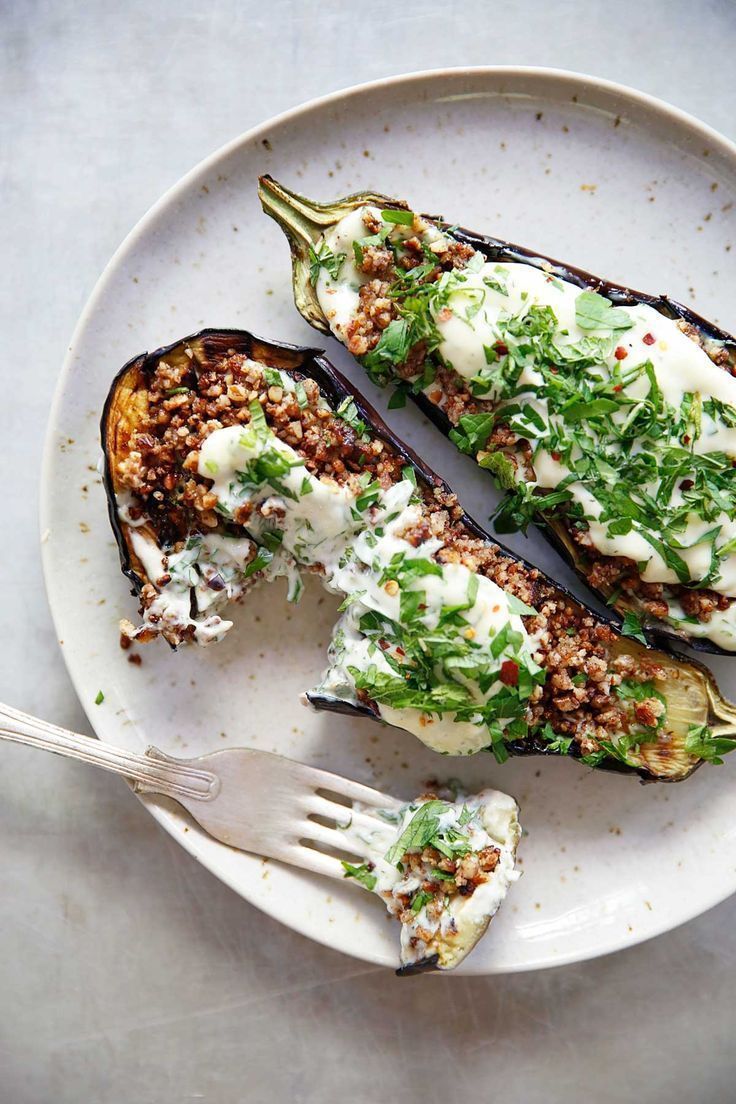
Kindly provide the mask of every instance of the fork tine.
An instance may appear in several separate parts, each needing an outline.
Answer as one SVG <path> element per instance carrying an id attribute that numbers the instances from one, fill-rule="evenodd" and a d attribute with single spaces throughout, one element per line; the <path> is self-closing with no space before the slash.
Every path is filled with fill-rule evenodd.
<path id="1" fill-rule="evenodd" d="M 320 794 L 311 794 L 305 805 L 309 814 L 321 816 L 327 818 L 334 819 L 338 828 L 354 827 L 368 833 L 374 832 L 384 826 L 384 822 L 375 817 L 349 806 L 344 806 L 331 801 Z"/>
<path id="2" fill-rule="evenodd" d="M 306 840 L 326 846 L 340 852 L 346 856 L 355 856 L 364 857 L 369 850 L 368 845 L 358 839 L 354 841 L 346 839 L 342 832 L 337 829 L 326 826 L 310 820 L 305 823 L 300 840 Z"/>
<path id="3" fill-rule="evenodd" d="M 317 768 L 308 767 L 304 769 L 311 776 L 310 781 L 314 788 L 327 790 L 346 797 L 353 802 L 357 801 L 375 808 L 400 808 L 402 804 L 400 800 L 363 784 Z"/>
<path id="4" fill-rule="evenodd" d="M 340 880 L 344 880 L 345 872 L 339 859 L 330 856 L 314 848 L 299 844 L 295 844 L 285 848 L 280 848 L 278 854 L 274 854 L 274 858 L 300 869 L 304 869 L 325 876 Z"/>

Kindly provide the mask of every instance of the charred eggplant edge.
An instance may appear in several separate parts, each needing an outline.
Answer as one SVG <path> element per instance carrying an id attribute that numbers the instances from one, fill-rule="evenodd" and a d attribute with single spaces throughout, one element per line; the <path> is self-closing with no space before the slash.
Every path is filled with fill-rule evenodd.
<path id="1" fill-rule="evenodd" d="M 291 249 L 294 301 L 302 317 L 318 331 L 331 336 L 331 331 L 310 281 L 307 242 L 312 245 L 326 229 L 359 205 L 374 204 L 386 209 L 411 210 L 406 202 L 372 192 L 356 193 L 329 204 L 320 204 L 290 190 L 265 174 L 259 180 L 259 195 L 264 211 L 277 222 L 287 238 Z M 654 296 L 600 278 L 582 269 L 554 259 L 524 247 L 449 224 L 440 216 L 422 215 L 450 233 L 454 239 L 468 244 L 491 260 L 524 263 L 548 272 L 577 286 L 604 294 L 617 306 L 647 305 L 671 320 L 679 319 L 696 327 L 708 341 L 724 346 L 729 352 L 729 364 L 736 376 L 736 339 L 688 307 L 666 296 Z M 534 525 L 547 541 L 572 569 L 587 589 L 612 610 L 612 620 L 621 625 L 627 612 L 634 612 L 641 617 L 643 632 L 649 642 L 681 657 L 676 645 L 711 654 L 734 657 L 736 652 L 724 648 L 705 638 L 691 636 L 653 618 L 635 601 L 619 596 L 610 604 L 610 593 L 593 586 L 579 562 L 565 526 L 553 516 L 540 514 Z M 453 427 L 447 415 L 422 392 L 409 392 L 411 399 L 432 424 L 446 436 Z"/>
<path id="2" fill-rule="evenodd" d="M 111 525 L 117 541 L 123 573 L 132 583 L 137 594 L 146 580 L 126 537 L 125 525 L 118 516 L 113 466 L 115 425 L 110 422 L 120 387 L 127 383 L 129 375 L 134 370 L 138 381 L 162 359 L 186 348 L 208 355 L 223 355 L 229 351 L 241 352 L 255 359 L 315 381 L 333 409 L 345 398 L 351 398 L 373 433 L 388 443 L 406 463 L 410 464 L 426 486 L 454 494 L 450 487 L 407 445 L 393 433 L 379 413 L 317 349 L 264 340 L 247 331 L 234 329 L 220 330 L 207 328 L 149 353 L 141 354 L 129 360 L 115 376 L 103 409 L 101 435 L 105 458 L 103 479 Z M 572 601 L 600 622 L 611 625 L 610 619 L 596 612 L 583 601 L 490 535 L 476 520 L 463 511 L 460 522 L 480 540 L 495 546 L 526 569 L 537 572 L 562 596 Z M 702 665 L 680 656 L 669 662 L 692 668 L 703 677 L 711 713 L 728 725 L 729 732 L 736 727 L 736 707 L 723 698 L 710 671 Z M 380 720 L 378 708 L 312 692 L 305 696 L 315 709 Z M 682 781 L 702 764 L 702 760 L 695 761 L 686 772 L 670 777 L 659 775 L 644 767 L 634 767 L 614 759 L 606 759 L 594 768 L 628 775 L 636 774 L 644 781 Z M 539 737 L 509 742 L 506 747 L 511 755 L 558 755 Z M 621 635 L 613 624 L 612 629 L 627 648 L 632 652 L 654 650 L 651 645 L 644 646 Z M 571 750 L 569 758 L 581 758 L 580 752 Z M 727 735 L 726 729 L 720 729 L 718 734 Z"/>

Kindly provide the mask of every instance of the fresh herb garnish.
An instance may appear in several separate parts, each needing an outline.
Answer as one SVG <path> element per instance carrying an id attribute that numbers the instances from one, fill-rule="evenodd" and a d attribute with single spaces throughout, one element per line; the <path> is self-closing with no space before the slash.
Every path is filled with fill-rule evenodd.
<path id="1" fill-rule="evenodd" d="M 366 423 L 360 416 L 356 404 L 352 398 L 348 397 L 343 399 L 335 411 L 335 415 L 346 423 L 354 430 L 358 437 L 363 437 L 366 433 L 368 428 Z"/>
<path id="2" fill-rule="evenodd" d="M 633 321 L 625 311 L 614 307 L 608 299 L 595 292 L 585 291 L 576 297 L 576 324 L 584 331 L 598 330 L 619 331 L 630 329 L 633 325 Z"/>
<path id="3" fill-rule="evenodd" d="M 341 861 L 345 878 L 351 877 L 363 885 L 369 890 L 374 890 L 377 882 L 377 876 L 371 871 L 371 867 L 366 863 L 358 865 L 353 865 L 346 861 Z"/>
<path id="4" fill-rule="evenodd" d="M 273 559 L 274 553 L 266 547 L 259 547 L 254 558 L 246 565 L 243 575 L 248 578 L 267 567 Z"/>
<path id="5" fill-rule="evenodd" d="M 316 249 L 310 245 L 309 249 L 310 271 L 310 281 L 312 285 L 316 285 L 320 270 L 324 268 L 333 279 L 337 281 L 346 258 L 346 253 L 335 254 L 330 250 L 325 241 L 321 241 Z"/>
<path id="6" fill-rule="evenodd" d="M 410 211 L 398 209 L 385 209 L 381 211 L 381 219 L 385 222 L 398 225 L 412 226 L 414 219 L 414 213 Z"/>
<path id="7" fill-rule="evenodd" d="M 628 636 L 646 645 L 647 641 L 643 628 L 641 617 L 633 611 L 626 611 L 624 617 L 621 627 L 621 631 L 623 635 Z"/>
<path id="8" fill-rule="evenodd" d="M 685 751 L 692 756 L 720 766 L 723 762 L 722 756 L 736 750 L 736 739 L 718 736 L 713 733 L 707 724 L 701 725 L 690 725 L 685 740 Z"/>

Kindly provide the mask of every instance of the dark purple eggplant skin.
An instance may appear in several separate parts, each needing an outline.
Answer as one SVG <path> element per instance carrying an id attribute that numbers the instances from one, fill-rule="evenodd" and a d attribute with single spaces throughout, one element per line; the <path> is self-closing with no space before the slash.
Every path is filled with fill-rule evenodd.
<path id="1" fill-rule="evenodd" d="M 518 262 L 534 266 L 584 289 L 599 291 L 618 306 L 647 305 L 668 318 L 689 323 L 708 341 L 724 345 L 729 360 L 723 370 L 736 374 L 736 339 L 726 332 L 688 307 L 666 296 L 654 296 L 603 279 L 582 269 L 546 256 L 528 248 L 448 223 L 441 215 L 423 214 L 423 218 L 434 223 L 455 240 L 468 244 L 493 263 Z M 330 204 L 320 204 L 289 190 L 267 175 L 260 178 L 259 193 L 264 210 L 285 231 L 294 259 L 300 250 L 296 239 L 279 213 L 279 203 L 297 208 L 302 204 L 307 212 L 318 213 L 311 227 L 319 229 L 326 225 L 322 218 L 327 209 L 355 207 L 365 202 L 379 202 L 383 208 L 409 210 L 409 206 L 405 201 L 369 192 L 362 192 L 339 199 Z M 648 622 L 644 619 L 643 631 L 649 644 L 660 647 L 679 657 L 684 646 L 700 652 L 733 657 L 735 653 L 703 638 L 687 637 L 662 623 Z M 534 525 L 591 592 L 606 605 L 606 595 L 591 586 L 585 570 L 554 530 L 550 520 L 540 516 Z M 409 393 L 411 398 L 431 423 L 447 436 L 453 427 L 446 414 L 425 395 Z M 330 333 L 327 319 L 321 324 L 299 305 L 297 297 L 297 305 L 306 320 L 322 333 Z M 610 606 L 610 621 L 619 626 L 623 621 L 623 613 Z"/>
<path id="2" fill-rule="evenodd" d="M 438 966 L 439 956 L 436 954 L 430 956 L 415 963 L 408 964 L 398 968 L 395 972 L 396 976 L 401 977 L 412 976 L 424 973 L 438 972 L 442 972 Z"/>
<path id="3" fill-rule="evenodd" d="M 139 593 L 143 582 L 131 561 L 130 551 L 117 512 L 109 442 L 112 429 L 110 422 L 118 388 L 133 371 L 144 379 L 153 372 L 158 362 L 187 347 L 200 351 L 202 356 L 218 358 L 229 352 L 243 353 L 251 358 L 280 368 L 299 378 L 314 379 L 333 410 L 347 397 L 352 400 L 372 433 L 387 443 L 415 471 L 418 482 L 428 489 L 438 488 L 447 493 L 454 493 L 446 482 L 433 471 L 413 450 L 394 434 L 377 411 L 324 356 L 322 350 L 266 340 L 247 331 L 206 329 L 180 340 L 129 360 L 116 375 L 103 410 L 101 422 L 101 439 L 105 460 L 103 478 L 111 526 L 118 545 L 122 571 L 133 584 L 133 593 Z M 560 593 L 604 624 L 612 622 L 494 538 L 474 519 L 463 512 L 461 521 L 473 535 L 487 543 L 499 547 L 504 554 L 543 578 Z M 381 721 L 377 705 L 353 703 L 311 691 L 305 697 L 316 710 Z M 509 754 L 516 756 L 543 755 L 558 756 L 543 739 L 533 736 L 506 744 Z M 594 769 L 629 775 L 638 775 L 643 782 L 683 780 L 654 776 L 644 768 L 635 768 L 614 759 L 606 759 Z M 581 752 L 571 749 L 567 757 L 580 758 Z"/>

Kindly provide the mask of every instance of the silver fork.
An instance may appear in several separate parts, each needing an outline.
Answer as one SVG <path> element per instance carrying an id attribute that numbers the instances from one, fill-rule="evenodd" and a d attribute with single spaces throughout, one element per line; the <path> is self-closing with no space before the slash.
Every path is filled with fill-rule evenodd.
<path id="1" fill-rule="evenodd" d="M 36 747 L 82 761 L 131 779 L 135 793 L 161 794 L 176 800 L 210 836 L 232 847 L 282 861 L 326 876 L 343 879 L 345 872 L 339 857 L 365 859 L 369 848 L 360 838 L 361 830 L 369 837 L 376 829 L 378 817 L 352 807 L 356 801 L 369 809 L 398 810 L 403 803 L 368 786 L 272 753 L 244 748 L 225 749 L 191 759 L 174 758 L 152 746 L 140 755 L 58 727 L 0 703 L 0 738 Z M 349 820 L 352 829 L 349 846 L 340 830 Z"/>

